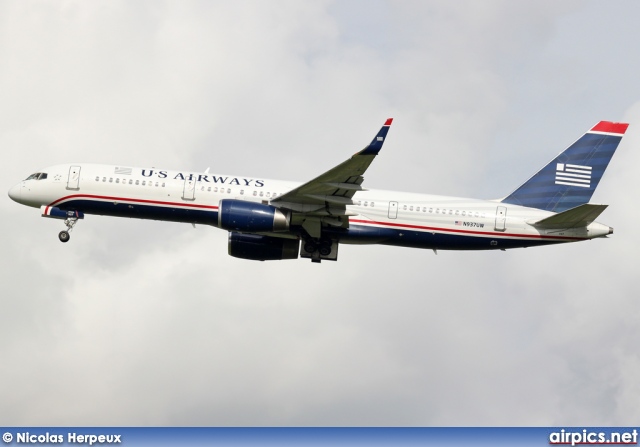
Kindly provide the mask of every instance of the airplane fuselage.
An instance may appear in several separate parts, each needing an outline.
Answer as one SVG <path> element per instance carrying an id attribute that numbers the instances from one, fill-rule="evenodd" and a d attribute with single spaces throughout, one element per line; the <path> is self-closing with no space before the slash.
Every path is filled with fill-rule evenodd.
<path id="1" fill-rule="evenodd" d="M 228 254 L 235 257 L 260 261 L 305 258 L 318 262 L 337 259 L 339 244 L 376 244 L 446 250 L 492 250 L 581 241 L 605 236 L 614 232 L 611 228 L 594 221 L 608 206 L 588 203 L 629 124 L 601 121 L 509 195 L 499 200 L 482 200 L 367 189 L 363 188 L 364 174 L 382 148 L 392 122 L 389 117 L 369 145 L 348 159 L 305 183 L 297 183 L 249 177 L 172 170 L 78 163 L 53 166 L 31 175 L 9 190 L 9 196 L 16 202 L 41 209 L 42 216 L 64 220 L 66 228 L 57 235 L 62 242 L 68 242 L 74 225 L 87 214 L 171 221 L 214 226 L 229 232 Z"/>
<path id="2" fill-rule="evenodd" d="M 220 200 L 230 199 L 267 204 L 284 193 L 298 187 L 298 183 L 258 178 L 157 169 L 76 163 L 45 168 L 46 178 L 24 180 L 12 188 L 9 194 L 15 201 L 33 207 L 48 207 L 99 215 L 159 220 L 219 226 L 218 212 Z M 348 225 L 326 225 L 325 233 L 341 243 L 358 244 L 379 244 L 432 249 L 475 250 L 502 249 L 578 241 L 605 236 L 613 232 L 609 226 L 594 222 L 585 227 L 557 229 L 541 229 L 530 224 L 556 213 L 493 201 L 378 190 L 363 190 L 357 192 L 346 208 L 349 218 Z M 297 237 L 294 232 L 259 232 L 263 234 L 284 237 Z M 330 210 L 324 219 L 330 222 Z"/>

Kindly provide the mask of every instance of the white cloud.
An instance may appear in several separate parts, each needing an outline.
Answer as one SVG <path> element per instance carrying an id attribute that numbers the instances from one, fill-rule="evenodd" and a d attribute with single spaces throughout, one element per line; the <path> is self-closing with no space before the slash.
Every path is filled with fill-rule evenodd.
<path id="1" fill-rule="evenodd" d="M 0 106 L 0 141 L 5 189 L 42 166 L 74 160 L 162 166 L 305 180 L 338 163 L 368 143 L 386 116 L 396 116 L 385 150 L 367 173 L 368 187 L 494 198 L 505 193 L 570 143 L 596 119 L 626 119 L 633 124 L 594 200 L 612 204 L 601 219 L 617 229 L 611 238 L 581 244 L 502 252 L 466 253 L 423 251 L 388 247 L 342 246 L 339 262 L 314 265 L 303 260 L 259 263 L 233 259 L 226 255 L 226 233 L 211 228 L 90 216 L 78 224 L 68 245 L 56 241 L 62 226 L 6 199 L 0 205 L 4 213 L 2 271 L 0 381 L 13 384 L 0 392 L 2 420 L 9 425 L 462 425 L 630 424 L 637 419 L 637 327 L 633 173 L 639 94 L 629 75 L 640 65 L 636 54 L 600 53 L 594 62 L 575 36 L 593 36 L 594 29 L 579 26 L 596 20 L 606 7 L 597 3 L 541 3 L 521 5 L 510 2 L 378 2 L 365 15 L 359 2 L 244 2 L 52 2 L 48 3 L 4 2 L 0 14 L 3 100 Z M 576 70 L 561 71 L 563 57 L 571 59 L 570 67 L 626 66 L 608 71 L 607 93 L 579 96 L 557 94 L 575 83 Z M 601 30 L 602 47 L 621 45 L 638 37 L 629 22 L 637 5 L 619 3 L 621 34 Z M 578 89 L 602 89 L 602 71 L 579 70 Z"/>

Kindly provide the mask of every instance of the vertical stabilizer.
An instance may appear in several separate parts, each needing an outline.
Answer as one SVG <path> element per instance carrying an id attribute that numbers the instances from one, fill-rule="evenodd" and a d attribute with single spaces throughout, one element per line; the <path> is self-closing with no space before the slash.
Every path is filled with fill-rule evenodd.
<path id="1" fill-rule="evenodd" d="M 505 203 L 540 209 L 559 213 L 589 202 L 629 124 L 601 121 L 563 152 L 507 197 L 501 201 Z"/>

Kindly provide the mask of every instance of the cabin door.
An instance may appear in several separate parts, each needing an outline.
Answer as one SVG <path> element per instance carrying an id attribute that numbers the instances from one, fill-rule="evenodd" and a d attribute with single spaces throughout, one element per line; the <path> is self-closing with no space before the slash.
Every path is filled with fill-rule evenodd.
<path id="1" fill-rule="evenodd" d="M 507 208 L 503 206 L 498 206 L 496 211 L 495 228 L 496 231 L 505 231 L 506 229 L 505 222 L 506 224 L 506 218 Z"/>
<path id="2" fill-rule="evenodd" d="M 185 179 L 182 199 L 185 200 L 195 200 L 195 191 L 196 183 L 195 179 L 189 177 Z"/>
<path id="3" fill-rule="evenodd" d="M 67 185 L 67 189 L 72 190 L 79 190 L 79 185 L 81 166 L 71 166 L 69 170 Z"/>
<path id="4" fill-rule="evenodd" d="M 398 208 L 398 202 L 394 201 L 390 201 L 389 204 L 388 217 L 391 219 L 395 219 L 397 218 Z"/>

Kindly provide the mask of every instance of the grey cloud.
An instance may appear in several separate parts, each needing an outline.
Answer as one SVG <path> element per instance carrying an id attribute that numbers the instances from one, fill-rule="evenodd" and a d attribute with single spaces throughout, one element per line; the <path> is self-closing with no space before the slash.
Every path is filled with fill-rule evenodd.
<path id="1" fill-rule="evenodd" d="M 340 262 L 315 265 L 305 262 L 253 263 L 227 257 L 225 233 L 211 228 L 90 216 L 78 224 L 68 245 L 55 239 L 62 226 L 4 198 L 3 232 L 0 366 L 0 416 L 7 425 L 621 425 L 637 422 L 638 314 L 635 257 L 635 171 L 639 92 L 630 75 L 640 66 L 637 54 L 599 51 L 595 70 L 576 70 L 594 64 L 580 38 L 593 42 L 593 24 L 604 14 L 621 33 L 601 32 L 599 49 L 617 47 L 636 40 L 636 3 L 620 1 L 615 8 L 597 2 L 516 4 L 497 1 L 483 3 L 377 2 L 366 16 L 359 2 L 282 2 L 277 8 L 263 3 L 143 2 L 46 3 L 36 13 L 28 2 L 4 2 L 0 47 L 3 100 L 0 106 L 1 172 L 5 189 L 43 166 L 75 160 L 239 173 L 303 181 L 338 163 L 366 144 L 385 117 L 396 116 L 385 150 L 367 174 L 368 187 L 492 198 L 507 193 L 599 119 L 628 120 L 633 124 L 593 200 L 611 204 L 601 220 L 617 229 L 612 237 L 580 244 L 492 253 L 433 252 L 387 247 L 341 246 Z"/>

